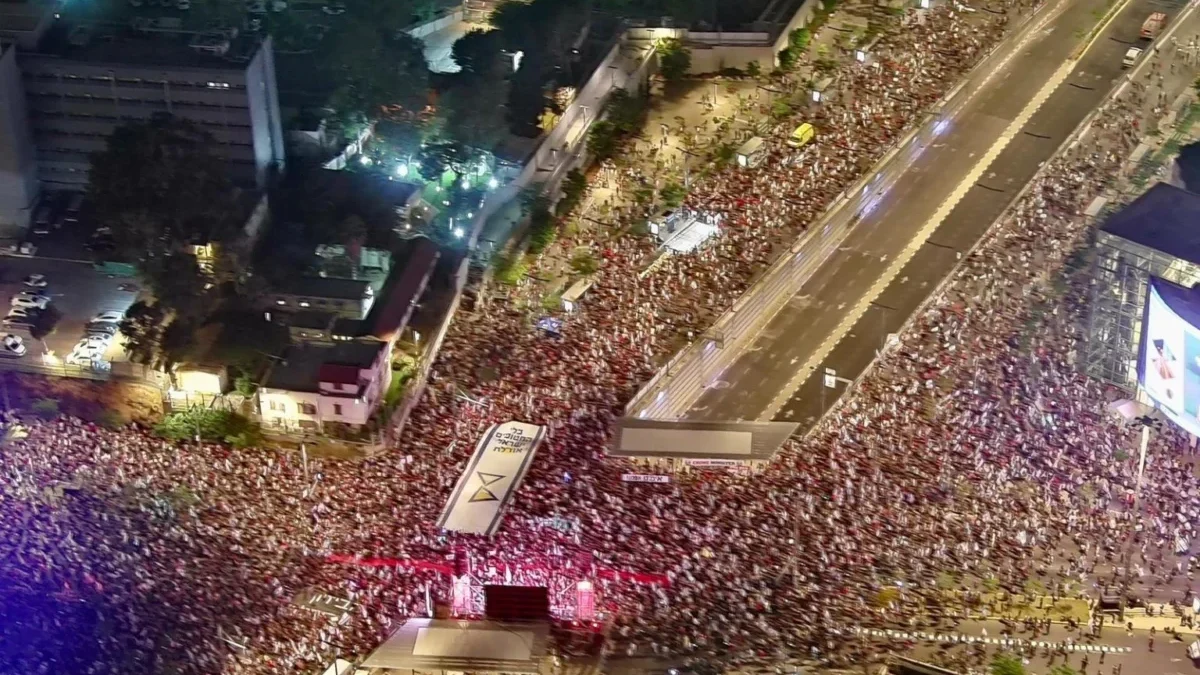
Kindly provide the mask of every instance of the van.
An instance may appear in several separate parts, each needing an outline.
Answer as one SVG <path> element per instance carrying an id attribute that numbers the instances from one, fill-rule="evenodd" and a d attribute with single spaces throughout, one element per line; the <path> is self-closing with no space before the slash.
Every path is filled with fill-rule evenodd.
<path id="1" fill-rule="evenodd" d="M 1141 48 L 1135 47 L 1130 47 L 1125 53 L 1122 64 L 1122 68 L 1132 68 L 1136 63 L 1143 51 Z"/>

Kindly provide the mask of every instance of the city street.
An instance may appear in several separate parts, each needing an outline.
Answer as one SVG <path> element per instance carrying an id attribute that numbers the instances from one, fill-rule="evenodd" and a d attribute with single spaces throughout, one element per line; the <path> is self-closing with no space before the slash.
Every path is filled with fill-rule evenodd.
<path id="1" fill-rule="evenodd" d="M 752 347 L 729 367 L 693 406 L 688 417 L 703 419 L 788 419 L 810 425 L 866 367 L 886 341 L 970 249 L 1082 119 L 1101 102 L 1124 72 L 1121 57 L 1130 45 L 1140 44 L 1138 30 L 1149 11 L 1179 12 L 1181 4 L 1157 1 L 1128 5 L 1109 23 L 1069 74 L 1061 68 L 1097 20 L 1101 3 L 1076 2 L 1016 47 L 1019 51 L 985 86 L 969 96 L 964 108 L 938 140 L 915 150 L 908 170 L 863 216 L 842 246 L 762 332 Z M 881 275 L 911 245 L 940 210 L 944 217 L 900 271 L 890 283 Z M 879 283 L 888 284 L 857 318 L 849 314 Z M 1012 136 L 988 165 L 978 165 L 1006 132 Z M 1056 77 L 1063 80 L 1042 102 L 1029 103 Z M 1197 28 L 1193 18 L 1177 34 L 1182 39 Z M 976 181 L 959 183 L 973 170 L 983 170 Z M 829 368 L 836 388 L 825 386 Z M 1014 120 L 1026 120 L 1013 132 Z"/>

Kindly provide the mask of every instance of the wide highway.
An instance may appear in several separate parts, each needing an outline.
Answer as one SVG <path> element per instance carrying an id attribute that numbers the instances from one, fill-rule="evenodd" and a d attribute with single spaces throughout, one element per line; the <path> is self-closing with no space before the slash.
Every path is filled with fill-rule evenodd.
<path id="1" fill-rule="evenodd" d="M 844 243 L 759 334 L 754 342 L 701 395 L 688 412 L 688 419 L 776 419 L 802 422 L 802 429 L 814 423 L 875 357 L 877 352 L 965 255 L 1084 118 L 1102 102 L 1125 72 L 1121 62 L 1128 46 L 1142 44 L 1138 32 L 1149 12 L 1164 11 L 1173 19 L 1185 3 L 1156 0 L 1132 0 L 1089 42 L 1089 34 L 1104 14 L 1107 4 L 1092 0 L 1062 0 L 1047 7 L 1001 49 L 1009 49 L 1001 69 L 975 75 L 985 79 L 980 86 L 966 87 L 945 108 L 958 110 L 938 136 L 906 151 L 907 167 L 859 221 Z M 832 388 L 827 387 L 826 369 L 833 370 Z M 1086 47 L 1073 68 L 1068 65 Z"/>

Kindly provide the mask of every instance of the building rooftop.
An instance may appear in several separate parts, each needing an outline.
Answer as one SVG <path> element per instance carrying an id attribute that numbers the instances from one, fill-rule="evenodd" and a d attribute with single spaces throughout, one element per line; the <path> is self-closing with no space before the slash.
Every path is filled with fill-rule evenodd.
<path id="1" fill-rule="evenodd" d="M 325 330 L 329 328 L 333 322 L 334 318 L 333 314 L 328 312 L 308 311 L 303 311 L 294 313 L 287 317 L 287 322 L 290 327 Z"/>
<path id="2" fill-rule="evenodd" d="M 50 27 L 37 45 L 36 54 L 92 63 L 156 66 L 205 70 L 222 69 L 242 71 L 264 43 L 255 36 L 239 36 L 228 41 L 228 49 L 223 55 L 195 50 L 191 44 L 205 35 L 212 39 L 212 35 L 189 31 L 170 29 L 139 31 L 130 26 L 117 28 L 92 24 L 74 24 L 61 20 Z"/>
<path id="3" fill-rule="evenodd" d="M 1099 230 L 1146 247 L 1200 265 L 1200 195 L 1169 184 L 1159 182 L 1123 209 L 1107 219 Z"/>
<path id="4" fill-rule="evenodd" d="M 372 294 L 368 280 L 359 280 L 306 276 L 295 279 L 280 286 L 277 291 L 282 294 L 308 297 L 347 300 L 359 300 Z"/>
<path id="5" fill-rule="evenodd" d="M 416 241 L 409 256 L 397 273 L 393 273 L 381 294 L 381 301 L 376 303 L 371 314 L 368 318 L 371 325 L 370 334 L 378 339 L 391 340 L 399 336 L 405 327 L 436 266 L 440 253 L 437 245 L 427 238 L 421 238 Z"/>
<path id="6" fill-rule="evenodd" d="M 290 347 L 285 354 L 284 358 L 273 366 L 263 384 L 265 388 L 317 393 L 322 374 L 332 372 L 326 367 L 332 365 L 349 367 L 356 370 L 370 367 L 386 347 L 386 343 L 371 341 L 350 341 L 327 345 L 305 344 Z"/>

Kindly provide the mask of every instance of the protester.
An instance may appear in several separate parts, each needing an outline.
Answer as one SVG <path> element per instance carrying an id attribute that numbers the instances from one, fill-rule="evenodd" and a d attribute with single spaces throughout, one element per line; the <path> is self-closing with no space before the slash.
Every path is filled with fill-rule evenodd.
<path id="1" fill-rule="evenodd" d="M 534 328 L 527 311 L 506 303 L 458 321 L 444 345 L 428 393 L 393 452 L 357 463 L 314 460 L 303 466 L 287 453 L 165 442 L 138 428 L 107 429 L 75 420 L 21 421 L 29 435 L 0 448 L 0 672 L 143 672 L 214 673 L 309 673 L 335 656 L 367 653 L 408 617 L 425 615 L 451 598 L 450 578 L 437 569 L 461 562 L 477 581 L 549 585 L 556 605 L 579 579 L 596 579 L 613 653 L 756 667 L 807 657 L 842 666 L 870 656 L 870 645 L 847 637 L 849 628 L 935 621 L 925 607 L 943 573 L 1018 588 L 1035 577 L 1064 596 L 1112 571 L 1122 540 L 1140 515 L 1129 508 L 1133 464 L 1117 455 L 1133 436 L 1100 413 L 1111 394 L 1072 369 L 1078 306 L 1064 305 L 1027 346 L 1019 340 L 1032 302 L 1048 300 L 1047 276 L 1072 249 L 1085 225 L 1078 214 L 1131 149 L 1138 90 L 1103 113 L 1090 140 L 1049 167 L 1017 209 L 966 262 L 949 288 L 810 440 L 790 443 L 766 472 L 751 479 L 708 470 L 667 485 L 622 483 L 629 464 L 603 455 L 612 419 L 681 336 L 709 325 L 797 228 L 805 227 L 893 139 L 999 36 L 1004 15 L 964 17 L 952 9 L 936 9 L 880 43 L 878 64 L 848 65 L 845 88 L 821 114 L 822 140 L 799 152 L 774 146 L 764 171 L 727 173 L 699 185 L 688 204 L 723 214 L 723 232 L 693 255 L 672 256 L 651 274 L 640 274 L 654 244 L 633 236 L 602 244 L 599 280 L 556 338 Z M 434 524 L 475 442 L 488 424 L 514 419 L 547 425 L 551 431 L 496 537 L 482 538 L 443 532 Z M 1191 523 L 1200 503 L 1186 457 L 1170 433 L 1156 439 L 1144 500 L 1150 510 L 1135 561 L 1148 567 L 1150 588 L 1184 574 L 1177 543 L 1194 539 Z M 311 588 L 354 603 L 346 617 L 332 618 L 295 607 L 293 597 Z"/>

